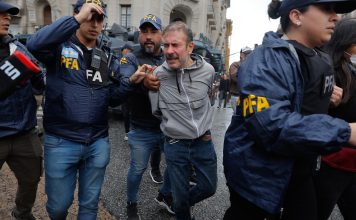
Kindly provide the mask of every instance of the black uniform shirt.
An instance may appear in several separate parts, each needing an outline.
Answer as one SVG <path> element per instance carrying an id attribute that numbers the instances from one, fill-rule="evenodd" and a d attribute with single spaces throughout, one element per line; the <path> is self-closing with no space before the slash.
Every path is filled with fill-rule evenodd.
<path id="1" fill-rule="evenodd" d="M 302 72 L 304 81 L 304 93 L 302 105 L 302 111 L 301 111 L 303 115 L 318 114 L 327 114 L 329 106 L 330 100 L 331 95 L 333 90 L 334 78 L 333 70 L 329 58 L 327 54 L 317 49 L 308 48 L 300 44 L 295 41 L 290 41 L 296 49 L 299 57 Z"/>

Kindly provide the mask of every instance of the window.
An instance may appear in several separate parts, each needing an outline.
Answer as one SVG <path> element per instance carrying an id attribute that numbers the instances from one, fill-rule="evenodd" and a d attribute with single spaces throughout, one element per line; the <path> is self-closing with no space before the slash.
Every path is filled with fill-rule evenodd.
<path id="1" fill-rule="evenodd" d="M 120 22 L 121 20 L 121 25 L 127 28 L 130 26 L 131 26 L 131 5 L 121 5 L 121 17 Z"/>

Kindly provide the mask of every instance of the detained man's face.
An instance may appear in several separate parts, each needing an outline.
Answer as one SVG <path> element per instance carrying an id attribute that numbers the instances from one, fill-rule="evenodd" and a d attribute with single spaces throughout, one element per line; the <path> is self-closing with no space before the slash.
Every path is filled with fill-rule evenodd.
<path id="1" fill-rule="evenodd" d="M 194 48 L 194 43 L 192 42 L 187 42 L 187 36 L 181 31 L 171 31 L 165 33 L 162 40 L 163 42 L 164 47 L 163 52 L 165 56 L 168 66 L 172 69 L 177 69 L 184 68 L 189 66 L 190 55 L 192 52 Z"/>

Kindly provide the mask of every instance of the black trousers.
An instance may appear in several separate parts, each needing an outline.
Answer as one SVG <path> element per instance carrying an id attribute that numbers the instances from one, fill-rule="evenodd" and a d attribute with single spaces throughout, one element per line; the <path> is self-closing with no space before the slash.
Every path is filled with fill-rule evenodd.
<path id="1" fill-rule="evenodd" d="M 313 177 L 315 173 L 316 162 L 316 158 L 314 159 L 297 159 L 294 165 L 290 181 L 284 200 L 283 205 L 282 220 L 317 220 L 317 204 L 315 187 Z"/>
<path id="2" fill-rule="evenodd" d="M 252 220 L 274 220 L 278 219 L 287 220 L 317 220 L 317 203 L 315 186 L 313 178 L 315 171 L 316 159 L 298 159 L 294 165 L 291 178 L 285 197 L 284 198 L 282 215 L 273 215 L 263 210 L 245 199 L 235 192 L 229 187 L 231 206 L 225 213 L 224 220 L 241 220 L 245 219 Z"/>
<path id="3" fill-rule="evenodd" d="M 7 138 L 0 138 L 0 170 L 5 161 L 17 177 L 18 185 L 15 202 L 16 204 L 16 213 L 18 217 L 25 217 L 30 214 L 35 201 L 38 183 L 42 172 L 42 155 L 43 151 L 41 142 L 34 129 L 25 134 Z"/>
<path id="4" fill-rule="evenodd" d="M 331 214 L 336 204 L 337 204 L 345 220 L 356 220 L 356 173 L 354 172 L 345 171 L 331 167 L 325 163 L 322 163 L 320 171 L 316 173 L 315 178 L 315 182 L 317 195 L 318 209 L 318 220 L 327 220 Z"/>
<path id="5" fill-rule="evenodd" d="M 230 201 L 231 205 L 227 210 L 225 213 L 223 220 L 266 220 L 264 219 L 271 220 L 275 220 L 279 219 L 279 215 L 273 215 L 258 207 L 241 196 L 230 187 L 228 186 L 230 194 Z"/>

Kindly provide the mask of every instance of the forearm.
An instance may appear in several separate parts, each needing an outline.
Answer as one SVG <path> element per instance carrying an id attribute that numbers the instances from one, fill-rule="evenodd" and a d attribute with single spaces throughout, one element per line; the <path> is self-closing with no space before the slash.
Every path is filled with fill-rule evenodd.
<path id="1" fill-rule="evenodd" d="M 29 38 L 27 44 L 28 49 L 32 52 L 38 52 L 44 50 L 49 50 L 66 41 L 73 35 L 80 26 L 76 19 L 72 16 L 66 16 L 43 28 L 38 31 Z"/>

